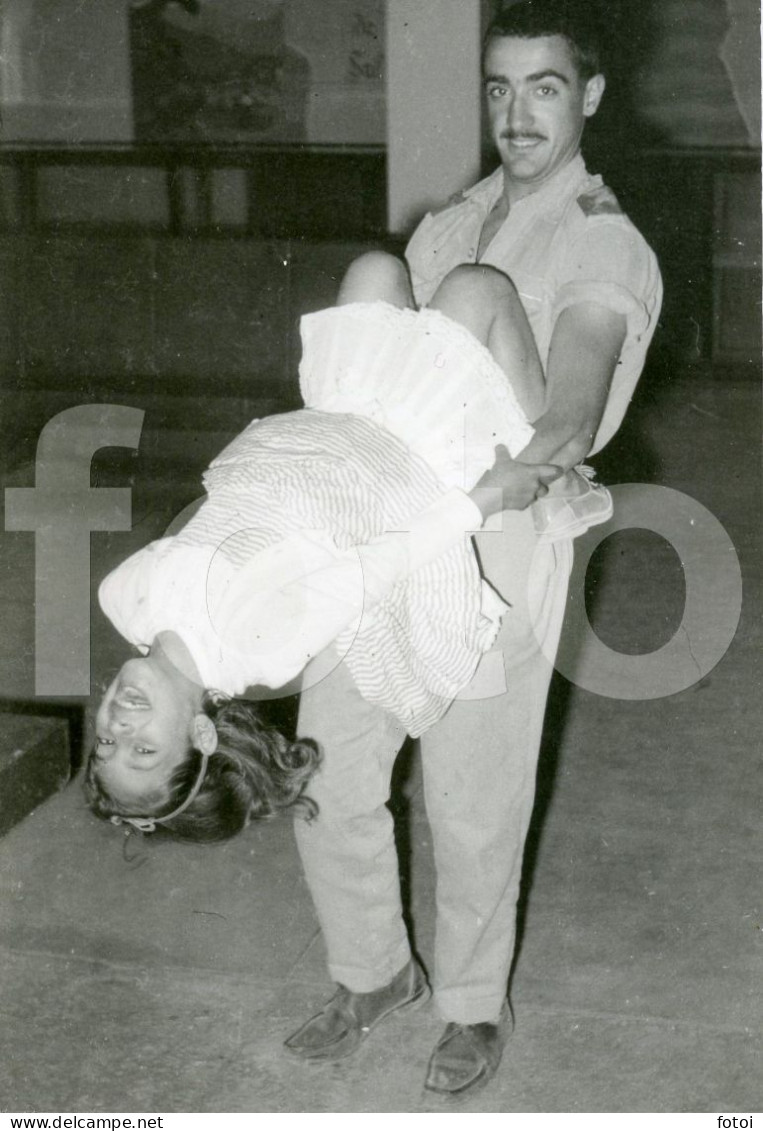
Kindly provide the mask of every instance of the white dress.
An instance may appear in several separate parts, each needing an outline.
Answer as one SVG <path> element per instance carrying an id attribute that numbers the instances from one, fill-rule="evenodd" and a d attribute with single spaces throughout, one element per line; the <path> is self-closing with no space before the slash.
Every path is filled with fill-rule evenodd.
<path id="1" fill-rule="evenodd" d="M 481 515 L 465 494 L 493 461 L 495 444 L 504 443 L 515 455 L 533 434 L 503 374 L 490 355 L 465 329 L 433 310 L 414 312 L 379 303 L 345 306 L 306 316 L 301 325 L 304 352 L 299 375 L 307 409 L 254 421 L 213 461 L 203 479 L 208 498 L 183 529 L 140 550 L 109 575 L 98 590 L 103 610 L 124 637 L 144 651 L 159 631 L 175 630 L 190 649 L 206 687 L 257 698 L 256 688 L 282 688 L 332 642 L 364 697 L 392 712 L 414 737 L 436 722 L 471 678 L 482 654 L 492 646 L 506 605 L 481 577 L 469 535 L 480 528 Z"/>
<path id="2" fill-rule="evenodd" d="M 534 435 L 506 376 L 489 352 L 469 331 L 435 309 L 401 309 L 382 302 L 351 304 L 304 316 L 301 321 L 303 355 L 300 367 L 300 386 L 305 405 L 322 411 L 361 414 L 392 433 L 429 464 L 444 485 L 469 491 L 494 461 L 496 444 L 503 443 L 514 458 Z"/>

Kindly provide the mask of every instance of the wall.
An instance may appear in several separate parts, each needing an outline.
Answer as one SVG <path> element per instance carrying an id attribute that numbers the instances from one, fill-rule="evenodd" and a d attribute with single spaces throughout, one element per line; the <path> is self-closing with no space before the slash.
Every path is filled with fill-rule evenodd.
<path id="1" fill-rule="evenodd" d="M 3 0 L 0 16 L 0 105 L 2 112 L 2 139 L 78 142 L 96 140 L 130 141 L 132 134 L 126 4 L 121 0 L 100 0 L 96 3 L 76 4 L 66 0 Z"/>
<path id="2" fill-rule="evenodd" d="M 477 179 L 480 165 L 481 102 L 479 68 L 481 28 L 479 7 L 459 0 L 437 0 L 437 20 L 433 20 L 431 7 L 418 0 L 387 0 L 388 194 L 389 227 L 392 232 L 405 232 L 431 206 L 443 203 L 449 196 Z"/>
<path id="3" fill-rule="evenodd" d="M 761 126 L 760 105 L 760 56 L 759 5 L 757 0 L 661 0 L 649 9 L 650 31 L 650 49 L 636 77 L 637 108 L 644 119 L 654 126 L 662 143 L 683 146 L 744 147 L 760 145 Z"/>
<path id="4" fill-rule="evenodd" d="M 77 142 L 130 141 L 133 137 L 127 21 L 128 0 L 3 0 L 0 16 L 0 107 L 2 111 L 2 139 Z M 624 56 L 646 48 L 636 80 L 638 110 L 666 143 L 677 145 L 760 146 L 760 45 L 759 0 L 645 0 L 637 6 L 615 0 L 608 7 L 627 13 Z M 385 143 L 382 41 L 385 10 L 394 13 L 403 0 L 224 0 L 201 0 L 204 19 L 218 30 L 228 27 L 239 42 L 245 29 L 273 10 L 284 11 L 287 41 L 307 57 L 313 82 L 307 104 L 307 138 L 317 142 Z M 463 20 L 471 26 L 476 13 L 490 2 L 453 4 L 448 0 L 409 2 L 411 17 L 430 21 L 446 52 L 455 49 Z M 396 83 L 403 66 L 417 59 L 406 50 L 393 64 Z M 462 44 L 464 68 L 473 48 L 469 37 Z M 651 24 L 647 43 L 643 43 L 645 23 Z M 432 70 L 435 94 L 441 80 Z M 441 34 L 447 24 L 452 34 Z"/>

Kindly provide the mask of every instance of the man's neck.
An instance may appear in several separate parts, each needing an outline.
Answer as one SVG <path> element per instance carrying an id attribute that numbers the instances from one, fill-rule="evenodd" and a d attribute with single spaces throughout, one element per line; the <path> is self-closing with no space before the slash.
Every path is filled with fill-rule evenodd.
<path id="1" fill-rule="evenodd" d="M 504 184 L 503 195 L 505 212 L 506 216 L 511 208 L 520 201 L 534 195 L 542 190 L 558 181 L 580 157 L 579 148 L 565 163 L 557 169 L 547 178 L 536 183 L 531 183 L 512 180 L 508 171 L 504 167 Z"/>

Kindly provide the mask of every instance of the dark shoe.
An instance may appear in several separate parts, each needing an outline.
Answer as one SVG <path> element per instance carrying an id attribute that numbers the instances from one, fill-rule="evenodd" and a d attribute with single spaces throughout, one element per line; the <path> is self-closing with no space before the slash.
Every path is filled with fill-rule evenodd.
<path id="1" fill-rule="evenodd" d="M 513 1020 L 508 1000 L 503 1005 L 498 1023 L 481 1023 L 470 1025 L 449 1022 L 440 1040 L 436 1046 L 428 1067 L 425 1089 L 441 1096 L 460 1097 L 478 1090 L 490 1081 L 498 1068 L 506 1041 L 513 1027 Z"/>
<path id="2" fill-rule="evenodd" d="M 367 993 L 354 993 L 342 985 L 338 985 L 337 992 L 321 1011 L 287 1039 L 284 1044 L 288 1051 L 301 1059 L 318 1060 L 336 1060 L 352 1054 L 376 1025 L 393 1012 L 412 1011 L 425 1003 L 432 996 L 425 974 L 416 961 L 412 959 L 392 981 L 378 990 Z"/>

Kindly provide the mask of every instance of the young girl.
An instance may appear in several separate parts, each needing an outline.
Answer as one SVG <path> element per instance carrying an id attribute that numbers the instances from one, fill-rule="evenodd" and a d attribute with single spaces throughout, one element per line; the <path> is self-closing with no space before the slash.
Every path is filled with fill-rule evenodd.
<path id="1" fill-rule="evenodd" d="M 95 746 L 86 769 L 86 793 L 95 813 L 148 832 L 160 827 L 185 840 L 219 840 L 237 833 L 250 820 L 295 806 L 314 811 L 304 791 L 321 755 L 309 738 L 291 742 L 263 722 L 252 700 L 290 694 L 301 671 L 314 683 L 343 658 L 363 696 L 395 714 L 414 738 L 439 718 L 471 677 L 482 654 L 491 647 L 506 605 L 481 578 L 469 537 L 489 514 L 543 497 L 560 469 L 517 463 L 509 467 L 509 486 L 486 497 L 479 486 L 502 444 L 515 458 L 534 434 L 529 422 L 543 411 L 544 380 L 531 333 L 510 280 L 492 268 L 460 267 L 445 279 L 428 308 L 415 310 L 404 264 L 374 253 L 353 264 L 341 288 L 338 306 L 302 319 L 301 387 L 306 409 L 253 422 L 212 464 L 203 477 L 208 498 L 179 534 L 156 541 L 118 567 L 100 586 L 99 602 L 120 633 L 142 653 L 125 663 L 97 709 Z M 546 537 L 568 537 L 610 516 L 609 495 L 580 476 L 566 476 L 562 493 L 541 501 L 538 525 Z"/>

